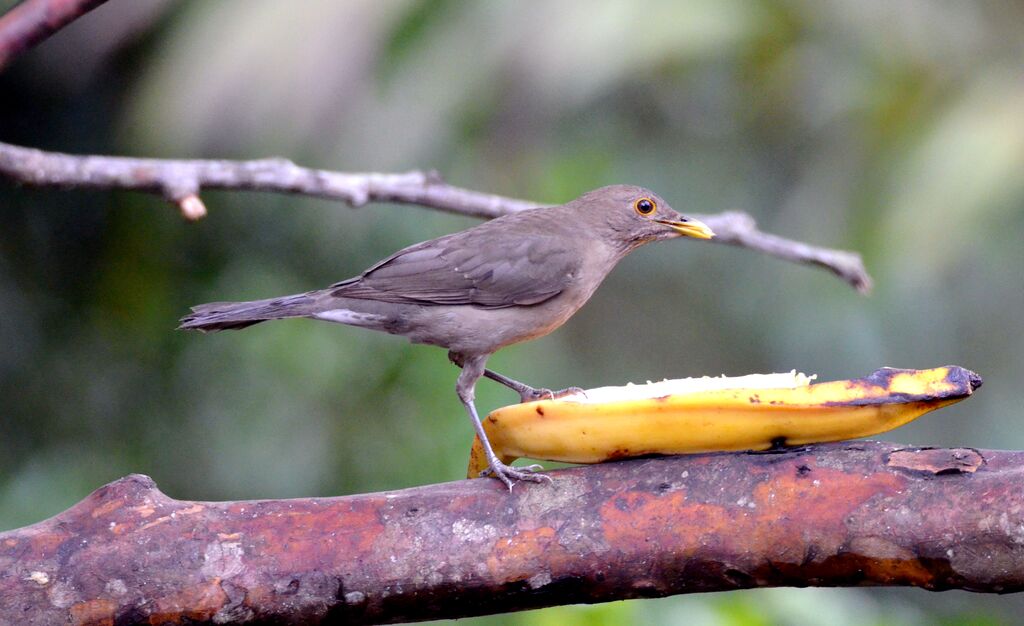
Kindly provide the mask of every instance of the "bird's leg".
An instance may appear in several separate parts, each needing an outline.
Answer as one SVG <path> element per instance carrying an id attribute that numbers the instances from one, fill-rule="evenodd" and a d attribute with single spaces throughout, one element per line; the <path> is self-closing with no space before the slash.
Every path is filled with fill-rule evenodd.
<path id="1" fill-rule="evenodd" d="M 551 477 L 536 472 L 535 468 L 517 468 L 501 462 L 494 452 L 483 427 L 474 404 L 475 394 L 475 384 L 483 374 L 486 355 L 482 356 L 466 357 L 458 355 L 462 369 L 456 383 L 456 390 L 459 397 L 469 414 L 476 434 L 483 446 L 489 465 L 489 473 L 504 483 L 510 491 L 517 480 L 523 480 L 535 482 L 551 481 Z"/>
<path id="2" fill-rule="evenodd" d="M 501 384 L 509 388 L 519 394 L 522 402 L 528 402 L 543 399 L 554 399 L 568 395 L 584 393 L 584 390 L 578 387 L 571 387 L 559 390 L 552 390 L 545 388 L 535 388 L 500 374 L 491 370 L 484 370 L 484 376 Z"/>
<path id="3" fill-rule="evenodd" d="M 535 388 L 505 376 L 489 369 L 484 369 L 482 375 L 507 387 L 519 394 L 522 402 L 528 402 L 543 399 L 554 399 L 568 395 L 577 394 L 583 394 L 584 390 L 578 387 L 571 387 L 555 391 L 545 388 Z M 463 369 L 465 357 L 457 353 L 449 352 L 449 359 L 457 366 Z"/>

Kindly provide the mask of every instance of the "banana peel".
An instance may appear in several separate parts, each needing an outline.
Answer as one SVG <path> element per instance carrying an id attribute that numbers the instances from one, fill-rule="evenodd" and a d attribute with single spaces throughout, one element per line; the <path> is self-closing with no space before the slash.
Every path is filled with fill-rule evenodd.
<path id="1" fill-rule="evenodd" d="M 507 464 L 520 457 L 585 464 L 652 454 L 666 455 L 718 451 L 765 450 L 773 447 L 846 440 L 885 432 L 907 423 L 928 412 L 962 400 L 983 384 L 980 376 L 957 365 L 923 370 L 882 368 L 863 378 L 815 383 L 803 374 L 759 375 L 736 378 L 705 378 L 596 389 L 579 394 L 507 406 L 493 411 L 482 423 L 498 459 Z M 478 437 L 471 450 L 468 477 L 478 477 L 489 465 Z"/>

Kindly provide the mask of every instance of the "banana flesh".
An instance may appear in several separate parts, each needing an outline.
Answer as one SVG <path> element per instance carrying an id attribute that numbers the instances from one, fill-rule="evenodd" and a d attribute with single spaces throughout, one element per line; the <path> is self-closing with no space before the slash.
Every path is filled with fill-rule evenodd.
<path id="1" fill-rule="evenodd" d="M 486 417 L 483 425 L 495 452 L 505 464 L 521 457 L 576 463 L 592 463 L 643 455 L 768 449 L 777 446 L 837 441 L 868 436 L 894 429 L 924 414 L 966 398 L 983 383 L 978 375 L 957 365 L 923 370 L 883 368 L 863 378 L 816 383 L 797 373 L 758 377 L 695 379 L 591 390 L 585 394 L 525 403 L 499 408 Z M 469 477 L 476 477 L 489 466 L 478 438 L 470 452 Z"/>

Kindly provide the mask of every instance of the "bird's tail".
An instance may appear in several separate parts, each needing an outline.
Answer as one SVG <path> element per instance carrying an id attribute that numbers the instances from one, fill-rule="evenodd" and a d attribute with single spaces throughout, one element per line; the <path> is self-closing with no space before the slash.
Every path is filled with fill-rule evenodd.
<path id="1" fill-rule="evenodd" d="M 180 319 L 179 329 L 207 332 L 241 329 L 268 320 L 309 316 L 315 302 L 314 292 L 302 294 L 263 300 L 240 302 L 218 302 L 199 305 L 192 308 L 192 313 Z"/>

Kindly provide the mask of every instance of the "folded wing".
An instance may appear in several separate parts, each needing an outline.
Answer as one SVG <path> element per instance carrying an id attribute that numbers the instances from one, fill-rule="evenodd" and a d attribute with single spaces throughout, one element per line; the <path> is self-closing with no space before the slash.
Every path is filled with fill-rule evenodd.
<path id="1" fill-rule="evenodd" d="M 473 305 L 484 308 L 499 308 L 534 305 L 545 301 L 561 293 L 575 277 L 579 264 L 578 256 L 569 251 L 559 238 L 544 236 L 518 237 L 490 237 L 478 240 L 456 239 L 456 235 L 411 246 L 382 261 L 358 277 L 332 285 L 330 292 L 333 296 L 393 302 L 444 305 Z"/>

